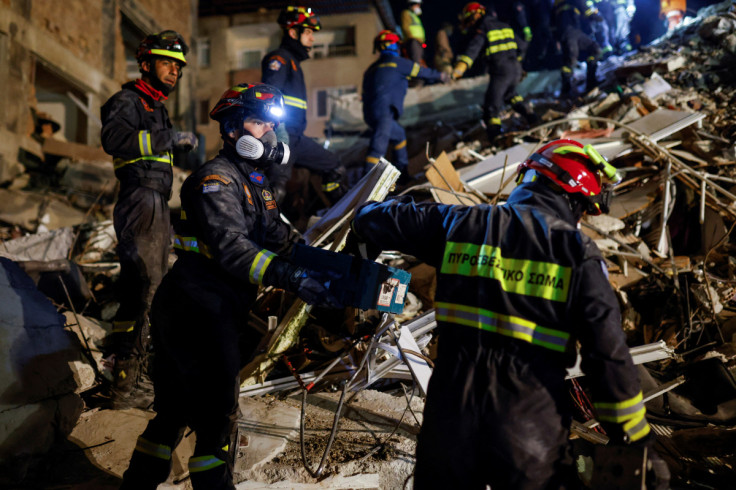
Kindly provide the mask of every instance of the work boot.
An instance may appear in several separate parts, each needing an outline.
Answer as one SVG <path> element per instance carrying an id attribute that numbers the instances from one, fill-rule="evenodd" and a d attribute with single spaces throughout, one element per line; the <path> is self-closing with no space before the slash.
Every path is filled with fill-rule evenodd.
<path id="1" fill-rule="evenodd" d="M 152 354 L 143 356 L 135 355 L 121 359 L 114 359 L 114 364 L 112 369 L 113 379 L 109 389 L 110 399 L 110 407 L 117 410 L 132 408 L 148 409 L 152 404 L 154 396 L 153 384 L 149 375 L 148 367 Z"/>
<path id="2" fill-rule="evenodd" d="M 489 142 L 493 143 L 503 132 L 501 124 L 488 124 L 486 127 L 486 132 Z"/>

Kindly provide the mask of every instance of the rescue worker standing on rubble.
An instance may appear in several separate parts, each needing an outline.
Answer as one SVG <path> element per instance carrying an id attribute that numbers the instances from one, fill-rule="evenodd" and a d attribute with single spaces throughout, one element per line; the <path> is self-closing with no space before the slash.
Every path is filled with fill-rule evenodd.
<path id="1" fill-rule="evenodd" d="M 408 87 L 408 81 L 415 78 L 432 82 L 447 82 L 450 78 L 447 73 L 424 67 L 405 58 L 400 57 L 400 36 L 389 30 L 382 30 L 374 40 L 374 53 L 379 51 L 380 57 L 365 71 L 362 87 L 363 113 L 365 122 L 372 130 L 365 166 L 366 174 L 385 155 L 390 143 L 393 150 L 393 163 L 401 173 L 400 180 L 404 183 L 410 178 L 408 166 L 409 162 L 407 148 L 406 133 L 398 121 L 403 113 L 403 106 Z"/>
<path id="2" fill-rule="evenodd" d="M 611 43 L 617 54 L 623 54 L 633 49 L 629 40 L 630 32 L 630 24 L 636 11 L 634 0 L 610 0 L 613 4 L 613 23 L 610 27 L 611 36 Z"/>
<path id="3" fill-rule="evenodd" d="M 257 346 L 261 335 L 247 326 L 248 312 L 256 297 L 259 285 L 270 285 L 293 292 L 309 304 L 329 303 L 332 299 L 323 283 L 314 278 L 315 273 L 292 265 L 285 259 L 294 241 L 290 226 L 283 222 L 264 172 L 271 165 L 283 164 L 288 158 L 288 146 L 278 141 L 272 129 L 281 121 L 284 110 L 283 97 L 278 89 L 264 84 L 254 85 L 240 84 L 225 92 L 209 116 L 219 122 L 224 145 L 218 156 L 198 168 L 184 183 L 181 191 L 182 219 L 176 230 L 175 245 L 179 258 L 160 286 L 152 307 L 152 331 L 156 351 L 154 377 L 156 415 L 139 438 L 128 469 L 124 475 L 123 489 L 154 489 L 168 477 L 171 466 L 171 455 L 187 426 L 196 432 L 196 447 L 188 463 L 193 489 L 233 489 L 234 431 L 238 408 L 239 371 Z"/>
<path id="4" fill-rule="evenodd" d="M 404 48 L 406 52 L 406 56 L 415 63 L 424 64 L 423 56 L 426 43 L 426 38 L 424 26 L 420 17 L 422 13 L 422 0 L 408 0 L 406 9 L 401 12 L 401 27 L 405 41 L 404 42 Z"/>
<path id="5" fill-rule="evenodd" d="M 555 0 L 554 8 L 556 33 L 561 44 L 563 55 L 563 65 L 561 69 L 562 86 L 560 96 L 567 98 L 574 98 L 578 96 L 577 91 L 573 85 L 573 72 L 580 56 L 585 56 L 586 64 L 586 92 L 592 90 L 597 84 L 597 63 L 600 56 L 600 49 L 596 42 L 581 30 L 582 17 L 591 21 L 601 21 L 600 16 L 595 8 L 587 9 L 582 0 Z"/>
<path id="6" fill-rule="evenodd" d="M 521 80 L 522 70 L 516 38 L 514 32 L 509 25 L 499 21 L 493 10 L 487 10 L 478 2 L 469 2 L 463 9 L 462 17 L 477 18 L 474 25 L 475 33 L 463 53 L 458 58 L 453 71 L 453 79 L 459 79 L 483 50 L 487 63 L 490 77 L 489 84 L 485 93 L 483 108 L 483 119 L 486 125 L 486 133 L 491 142 L 502 133 L 500 114 L 506 101 L 510 103 L 515 111 L 521 114 L 531 126 L 539 121 L 533 110 L 516 91 L 516 87 Z"/>
<path id="7" fill-rule="evenodd" d="M 267 54 L 261 62 L 262 82 L 279 88 L 284 95 L 286 110 L 284 125 L 289 138 L 286 142 L 291 150 L 291 157 L 288 165 L 275 167 L 270 170 L 268 175 L 273 187 L 276 200 L 280 204 L 285 196 L 285 186 L 290 177 L 293 166 L 303 167 L 322 177 L 322 188 L 332 203 L 336 202 L 345 192 L 345 169 L 336 155 L 322 147 L 304 134 L 307 124 L 307 91 L 300 63 L 309 58 L 314 41 L 314 32 L 319 31 L 321 27 L 320 21 L 312 9 L 300 6 L 287 6 L 281 11 L 277 20 L 283 31 L 283 36 L 279 48 Z"/>
<path id="8" fill-rule="evenodd" d="M 145 389 L 150 384 L 145 373 L 150 345 L 148 312 L 156 289 L 167 270 L 170 247 L 170 220 L 168 203 L 173 181 L 173 149 L 194 150 L 197 146 L 197 138 L 192 132 L 175 132 L 163 103 L 182 75 L 188 48 L 182 37 L 174 31 L 168 30 L 145 37 L 136 52 L 142 78 L 126 84 L 101 107 L 102 125 L 101 136 L 103 148 L 113 157 L 115 174 L 121 185 L 113 214 L 121 271 L 118 283 L 120 306 L 113 321 L 112 332 L 106 341 L 105 357 L 112 365 L 111 403 L 113 408 L 148 407 L 154 393 Z"/>
<path id="9" fill-rule="evenodd" d="M 418 437 L 415 488 L 512 489 L 557 489 L 577 478 L 566 456 L 572 413 L 565 381 L 566 367 L 574 364 L 579 341 L 583 369 L 588 379 L 599 421 L 613 444 L 647 447 L 656 479 L 669 479 L 666 464 L 650 449 L 654 436 L 647 422 L 637 373 L 625 341 L 617 299 L 609 283 L 604 261 L 594 242 L 576 227 L 583 214 L 606 213 L 612 185 L 617 179 L 616 171 L 592 148 L 571 140 L 556 140 L 537 151 L 518 167 L 518 185 L 504 205 L 453 206 L 436 203 L 415 203 L 408 197 L 359 207 L 352 225 L 357 240 L 380 250 L 398 250 L 436 267 L 438 273 L 435 302 L 439 336 L 438 353 L 428 390 L 422 427 Z"/>

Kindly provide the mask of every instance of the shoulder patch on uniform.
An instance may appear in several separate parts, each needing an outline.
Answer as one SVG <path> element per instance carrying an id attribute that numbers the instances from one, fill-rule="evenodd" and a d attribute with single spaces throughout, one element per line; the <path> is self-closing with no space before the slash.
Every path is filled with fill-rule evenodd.
<path id="1" fill-rule="evenodd" d="M 230 185 L 231 181 L 225 177 L 217 174 L 212 174 L 204 177 L 200 182 L 198 186 L 202 186 L 208 183 L 212 183 L 219 182 L 225 185 Z"/>
<path id="2" fill-rule="evenodd" d="M 204 183 L 202 186 L 202 194 L 218 192 L 220 191 L 220 183 L 216 181 L 211 181 Z"/>
<path id="3" fill-rule="evenodd" d="M 139 99 L 142 104 L 144 108 L 147 112 L 154 112 L 154 109 L 150 107 L 146 100 L 142 97 L 139 97 Z"/>
<path id="4" fill-rule="evenodd" d="M 282 66 L 286 63 L 285 59 L 280 56 L 276 55 L 269 60 L 268 67 L 271 71 L 279 71 Z"/>
<path id="5" fill-rule="evenodd" d="M 264 183 L 264 175 L 258 172 L 253 172 L 249 173 L 249 177 L 252 182 L 259 185 L 263 185 Z"/>

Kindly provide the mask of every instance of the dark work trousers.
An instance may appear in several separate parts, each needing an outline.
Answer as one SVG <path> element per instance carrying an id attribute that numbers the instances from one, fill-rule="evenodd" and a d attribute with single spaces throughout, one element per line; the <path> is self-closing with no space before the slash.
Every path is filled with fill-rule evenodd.
<path id="1" fill-rule="evenodd" d="M 502 124 L 499 118 L 505 103 L 510 103 L 516 112 L 520 114 L 531 124 L 534 120 L 534 112 L 523 102 L 523 98 L 516 93 L 516 87 L 521 80 L 521 65 L 514 56 L 510 56 L 507 61 L 495 61 L 489 70 L 490 78 L 483 103 L 483 119 L 489 126 Z"/>
<path id="2" fill-rule="evenodd" d="M 289 133 L 289 141 L 290 157 L 287 165 L 271 165 L 267 171 L 267 177 L 273 188 L 283 187 L 290 178 L 293 166 L 302 167 L 307 169 L 314 173 L 322 176 L 324 180 L 331 180 L 335 172 L 340 173 L 338 169 L 342 166 L 339 158 L 333 153 L 325 149 L 319 144 L 310 138 L 301 134 Z"/>
<path id="3" fill-rule="evenodd" d="M 416 39 L 410 38 L 405 43 L 405 48 L 408 58 L 416 63 L 423 64 L 424 47 L 423 47 L 421 42 Z"/>
<path id="4" fill-rule="evenodd" d="M 600 49 L 598 45 L 594 40 L 579 29 L 568 27 L 562 34 L 560 40 L 563 53 L 563 65 L 571 69 L 574 68 L 578 60 L 588 59 L 593 58 L 597 60 L 600 54 Z"/>
<path id="5" fill-rule="evenodd" d="M 115 322 L 135 322 L 134 332 L 112 333 L 110 349 L 120 358 L 128 357 L 135 348 L 147 348 L 148 324 L 147 316 L 156 290 L 167 270 L 171 236 L 168 200 L 169 196 L 148 187 L 144 187 L 134 181 L 122 181 L 118 199 L 113 212 L 114 227 L 118 241 L 117 250 L 121 266 L 121 271 L 117 286 L 120 305 L 115 317 Z"/>
<path id="6" fill-rule="evenodd" d="M 258 343 L 258 335 L 246 327 L 248 309 L 243 298 L 230 297 L 222 289 L 216 290 L 197 286 L 196 293 L 188 292 L 188 282 L 192 278 L 180 274 L 176 264 L 163 281 L 156 295 L 151 312 L 153 341 L 155 352 L 153 376 L 155 396 L 153 408 L 157 412 L 139 439 L 129 467 L 124 476 L 123 489 L 153 489 L 167 478 L 171 467 L 171 458 L 160 457 L 175 448 L 186 426 L 196 431 L 196 447 L 189 466 L 193 488 L 214 490 L 234 488 L 232 470 L 235 443 L 234 439 L 238 408 L 239 372 L 242 366 L 242 347 L 246 342 L 252 350 Z"/>
<path id="7" fill-rule="evenodd" d="M 373 131 L 370 140 L 367 156 L 377 158 L 384 157 L 390 144 L 393 151 L 392 164 L 405 175 L 408 171 L 408 155 L 406 143 L 406 134 L 404 129 L 394 117 L 392 111 L 387 111 L 384 117 L 376 120 L 366 121 Z"/>
<path id="8" fill-rule="evenodd" d="M 438 359 L 429 384 L 423 422 L 417 445 L 414 489 L 440 489 L 455 488 L 484 490 L 488 484 L 493 489 L 511 489 L 520 490 L 565 488 L 574 474 L 567 453 L 569 429 L 571 417 L 568 407 L 568 395 L 564 385 L 565 371 L 558 360 L 552 366 L 545 361 L 545 353 L 533 352 L 534 346 L 518 346 L 502 340 L 497 348 L 487 346 L 453 346 L 441 336 Z"/>

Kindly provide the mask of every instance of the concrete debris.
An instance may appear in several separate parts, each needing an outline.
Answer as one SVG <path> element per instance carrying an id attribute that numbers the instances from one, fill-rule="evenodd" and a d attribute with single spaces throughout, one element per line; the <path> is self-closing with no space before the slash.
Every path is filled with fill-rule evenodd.
<path id="1" fill-rule="evenodd" d="M 488 77 L 409 89 L 404 116 L 413 180 L 402 186 L 388 155 L 321 216 L 297 226 L 307 244 L 339 251 L 344 247 L 354 209 L 363 202 L 400 194 L 417 200 L 466 205 L 503 202 L 515 185 L 517 166 L 547 141 L 567 136 L 592 145 L 622 173 L 608 216 L 586 217 L 580 226 L 600 247 L 622 311 L 622 326 L 641 374 L 649 418 L 658 437 L 658 449 L 672 469 L 674 483 L 724 489 L 735 463 L 733 437 L 736 426 L 736 240 L 736 71 L 736 19 L 730 0 L 704 10 L 699 17 L 627 57 L 612 56 L 600 64 L 601 85 L 573 102 L 558 99 L 559 72 L 529 72 L 519 88 L 543 121 L 532 129 L 508 110 L 501 115 L 505 132 L 491 143 L 485 136 L 479 108 Z M 101 348 L 118 304 L 113 293 L 119 273 L 112 216 L 117 187 L 110 160 L 96 148 L 51 139 L 14 141 L 0 130 L 0 304 L 0 334 L 9 356 L 0 375 L 0 443 L 1 485 L 18 483 L 42 488 L 41 475 L 27 474 L 32 457 L 49 451 L 55 434 L 81 447 L 99 471 L 89 484 L 96 488 L 116 488 L 140 432 L 153 414 L 137 410 L 118 411 L 93 408 L 104 379 Z M 376 260 L 412 273 L 404 313 L 395 317 L 350 308 L 340 311 L 313 309 L 285 291 L 264 288 L 248 321 L 264 338 L 242 373 L 236 488 L 401 488 L 411 473 L 414 447 L 422 416 L 423 394 L 436 352 L 434 309 L 435 270 L 415 258 L 386 251 Z M 362 161 L 367 143 L 358 94 L 339 96 L 330 114 L 331 146 L 345 160 Z M 306 451 L 313 466 L 324 452 L 333 419 L 340 421 L 325 472 L 317 482 L 300 459 L 299 421 L 301 393 L 306 393 Z M 193 446 L 192 435 L 178 448 L 167 488 L 187 488 L 187 461 Z M 597 445 L 608 440 L 593 418 L 579 416 L 573 423 L 574 437 Z M 179 188 L 189 172 L 175 167 L 172 209 L 179 207 Z M 569 377 L 586 390 L 584 372 L 572 367 Z M 342 388 L 354 397 L 337 413 Z"/>

